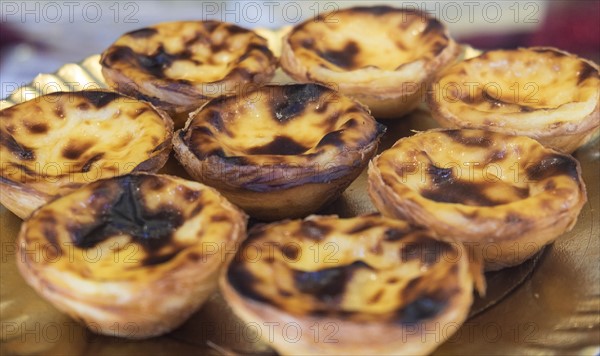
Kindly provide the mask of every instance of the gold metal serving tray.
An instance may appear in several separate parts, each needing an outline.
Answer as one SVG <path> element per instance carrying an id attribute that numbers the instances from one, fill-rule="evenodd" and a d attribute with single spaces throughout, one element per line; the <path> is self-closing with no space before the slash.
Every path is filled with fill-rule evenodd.
<path id="1" fill-rule="evenodd" d="M 581 163 L 588 190 L 588 200 L 575 227 L 532 259 L 519 266 L 487 274 L 488 291 L 485 298 L 476 298 L 468 321 L 434 353 L 440 355 L 573 354 L 594 355 L 600 352 L 600 149 L 599 140 L 595 141 L 573 154 Z M 218 293 L 181 327 L 166 336 L 140 341 L 97 335 L 58 311 L 28 287 L 16 268 L 15 240 L 22 221 L 0 205 L 0 241 L 1 245 L 0 278 L 0 354 L 88 355 L 191 354 L 244 354 L 267 355 L 276 353 L 260 340 L 259 329 L 236 318 Z M 99 55 L 94 55 L 77 64 L 66 64 L 54 74 L 41 74 L 29 85 L 16 90 L 9 98 L 0 102 L 0 109 L 52 92 L 105 87 L 99 64 Z M 320 213 L 335 214 L 346 217 L 375 211 L 366 192 L 366 176 L 364 172 L 339 199 Z M 388 149 L 398 138 L 437 126 L 424 107 L 403 118 L 384 122 L 389 127 L 379 150 Z M 277 54 L 281 36 L 286 29 L 278 31 L 259 30 L 268 40 Z M 162 172 L 188 177 L 177 162 L 171 157 Z M 429 332 L 440 337 L 455 330 L 455 326 L 440 325 Z M 279 70 L 273 82 L 281 83 L 291 81 Z M 335 343 L 335 329 L 322 336 Z M 470 57 L 474 52 L 467 47 L 463 56 Z M 115 328 L 127 329 L 130 325 L 115 324 Z"/>

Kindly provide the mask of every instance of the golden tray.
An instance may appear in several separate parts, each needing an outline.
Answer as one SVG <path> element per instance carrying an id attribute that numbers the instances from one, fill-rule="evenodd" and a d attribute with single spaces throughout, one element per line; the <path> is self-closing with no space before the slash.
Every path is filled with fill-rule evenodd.
<path id="1" fill-rule="evenodd" d="M 488 288 L 486 298 L 476 298 L 467 322 L 436 351 L 435 355 L 579 354 L 592 355 L 600 353 L 600 191 L 600 145 L 597 139 L 573 154 L 581 162 L 583 174 L 588 190 L 588 200 L 574 229 L 565 234 L 535 257 L 519 266 L 486 274 Z M 2 252 L 0 266 L 0 354 L 88 355 L 189 354 L 243 354 L 268 355 L 276 353 L 260 340 L 257 328 L 236 318 L 218 293 L 214 296 L 180 328 L 164 336 L 140 341 L 97 335 L 58 311 L 28 287 L 16 268 L 15 241 L 21 220 L 0 205 L 0 240 Z M 99 55 L 93 55 L 78 64 L 66 64 L 54 74 L 39 74 L 30 85 L 18 89 L 0 104 L 0 109 L 55 91 L 66 91 L 106 87 L 100 70 Z M 366 171 L 338 199 L 320 213 L 347 217 L 375 211 L 366 192 Z M 437 126 L 424 107 L 401 119 L 383 122 L 389 128 L 381 143 L 380 150 L 387 149 L 399 138 Z M 268 39 L 276 55 L 284 29 L 278 31 L 256 30 Z M 188 177 L 176 161 L 171 157 L 162 172 Z M 273 81 L 279 83 L 290 82 L 289 78 L 279 69 Z M 453 330 L 441 326 L 429 332 L 442 336 Z M 466 46 L 462 57 L 469 57 L 478 53 Z M 124 329 L 128 325 L 114 325 Z"/>

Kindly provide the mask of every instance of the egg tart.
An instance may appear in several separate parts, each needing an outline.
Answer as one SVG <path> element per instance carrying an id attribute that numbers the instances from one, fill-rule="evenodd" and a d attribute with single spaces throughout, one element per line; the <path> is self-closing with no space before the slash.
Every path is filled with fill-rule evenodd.
<path id="1" fill-rule="evenodd" d="M 284 37 L 280 62 L 284 71 L 299 82 L 315 82 L 330 86 L 358 100 L 369 107 L 375 118 L 397 118 L 414 109 L 424 98 L 427 85 L 436 73 L 454 61 L 460 52 L 460 47 L 451 39 L 445 26 L 439 21 L 422 12 L 385 6 L 370 7 L 356 7 L 323 14 L 296 26 Z"/>
<path id="2" fill-rule="evenodd" d="M 140 99 L 147 100 L 170 114 L 175 121 L 176 127 L 183 127 L 188 113 L 196 109 L 211 98 L 239 93 L 247 86 L 256 86 L 268 81 L 273 77 L 276 67 L 276 59 L 267 46 L 267 40 L 248 30 L 232 24 L 215 21 L 183 21 L 163 23 L 126 33 L 102 53 L 101 62 L 103 75 L 109 85 L 119 91 Z"/>
<path id="3" fill-rule="evenodd" d="M 236 314 L 245 321 L 260 328 L 263 339 L 281 354 L 333 354 L 337 355 L 408 354 L 428 354 L 453 334 L 466 318 L 473 299 L 473 281 L 467 257 L 461 245 L 434 240 L 425 230 L 412 227 L 403 221 L 372 215 L 339 220 L 336 216 L 311 216 L 303 220 L 289 220 L 254 227 L 220 280 L 221 292 Z"/>
<path id="4" fill-rule="evenodd" d="M 597 64 L 560 50 L 549 48 L 522 48 L 514 50 L 494 50 L 456 64 L 444 72 L 434 81 L 428 95 L 428 100 L 433 116 L 443 127 L 484 129 L 508 134 L 530 136 L 548 147 L 569 153 L 586 143 L 598 130 L 600 123 L 599 97 L 600 79 Z"/>
<path id="5" fill-rule="evenodd" d="M 0 186 L 2 190 L 0 202 L 19 217 L 24 218 L 37 208 L 55 197 L 66 193 L 95 180 L 126 174 L 133 171 L 155 172 L 164 165 L 170 152 L 173 129 L 172 121 L 165 113 L 148 104 L 114 92 L 101 90 L 88 90 L 76 92 L 58 92 L 42 96 L 0 111 Z"/>
<path id="6" fill-rule="evenodd" d="M 334 200 L 359 175 L 376 151 L 379 139 L 386 129 L 374 120 L 364 106 L 345 96 L 325 87 L 314 84 L 294 84 L 282 86 L 269 85 L 239 96 L 214 99 L 192 114 L 184 129 L 177 131 L 173 140 L 175 155 L 192 177 L 208 185 L 215 187 L 233 203 L 245 210 L 250 215 L 263 221 L 306 216 Z"/>
<path id="7" fill-rule="evenodd" d="M 85 324 L 94 332 L 130 338 L 145 338 L 166 333 L 183 323 L 216 289 L 219 272 L 226 261 L 234 256 L 236 248 L 245 237 L 246 216 L 213 189 L 198 183 L 171 176 L 147 174 L 132 174 L 94 182 L 59 198 L 35 211 L 22 225 L 17 242 L 17 265 L 26 282 L 57 308 Z"/>
<path id="8" fill-rule="evenodd" d="M 586 201 L 586 191 L 578 161 L 569 155 L 547 148 L 531 138 L 478 130 L 446 130 L 426 131 L 398 141 L 392 147 L 373 159 L 368 168 L 368 192 L 375 206 L 385 216 L 403 219 L 415 224 L 428 227 L 440 236 L 453 238 L 473 248 L 485 261 L 486 269 L 494 270 L 519 264 L 532 256 L 575 225 L 579 213 Z"/>

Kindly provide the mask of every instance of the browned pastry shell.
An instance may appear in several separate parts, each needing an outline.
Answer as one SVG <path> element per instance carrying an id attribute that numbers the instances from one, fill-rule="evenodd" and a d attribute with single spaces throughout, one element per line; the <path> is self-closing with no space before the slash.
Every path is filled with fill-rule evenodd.
<path id="1" fill-rule="evenodd" d="M 439 75 L 433 83 L 427 99 L 433 116 L 443 127 L 484 129 L 508 134 L 530 136 L 546 146 L 564 152 L 571 153 L 597 135 L 600 124 L 600 78 L 597 64 L 557 49 L 536 47 L 511 50 L 494 50 L 456 64 Z"/>
<path id="2" fill-rule="evenodd" d="M 315 82 L 332 87 L 368 106 L 376 118 L 397 118 L 414 109 L 425 96 L 425 89 L 435 74 L 454 61 L 459 54 L 460 48 L 449 35 L 444 25 L 436 19 L 422 12 L 385 6 L 357 7 L 321 14 L 317 18 L 308 20 L 296 26 L 283 39 L 281 59 L 281 66 L 291 77 L 300 82 Z"/>
<path id="3" fill-rule="evenodd" d="M 268 48 L 266 40 L 251 31 L 232 24 L 215 21 L 182 21 L 162 23 L 125 34 L 103 52 L 101 60 L 102 72 L 109 85 L 117 90 L 142 100 L 146 100 L 169 113 L 174 119 L 176 128 L 182 127 L 186 121 L 188 113 L 196 109 L 210 99 L 225 95 L 235 95 L 251 87 L 260 85 L 268 81 L 273 77 L 277 64 L 276 59 Z"/>
<path id="4" fill-rule="evenodd" d="M 111 91 L 101 90 L 87 90 L 76 92 L 58 92 L 42 96 L 0 111 L 0 186 L 2 190 L 0 202 L 19 217 L 24 218 L 41 205 L 60 195 L 67 193 L 85 184 L 99 179 L 112 177 L 136 171 L 156 172 L 164 165 L 171 150 L 173 127 L 171 119 L 164 113 L 151 105 Z"/>
<path id="5" fill-rule="evenodd" d="M 371 161 L 368 172 L 368 192 L 375 206 L 384 215 L 406 220 L 418 225 L 425 226 L 445 238 L 451 237 L 472 247 L 485 261 L 486 269 L 493 270 L 515 265 L 525 261 L 575 225 L 578 215 L 587 199 L 579 163 L 571 156 L 546 148 L 533 139 L 523 136 L 512 136 L 489 131 L 446 129 L 422 132 L 396 142 L 394 146 Z"/>
<path id="6" fill-rule="evenodd" d="M 135 339 L 146 338 L 166 333 L 183 323 L 217 289 L 217 278 L 223 266 L 245 237 L 246 216 L 213 189 L 198 183 L 171 176 L 144 174 L 132 174 L 94 182 L 57 199 L 37 210 L 22 225 L 17 241 L 17 265 L 26 282 L 57 308 L 89 327 L 93 332 Z"/>
<path id="7" fill-rule="evenodd" d="M 262 220 L 275 220 L 283 218 L 302 217 L 314 212 L 339 196 L 343 191 L 364 169 L 368 161 L 376 152 L 379 139 L 385 128 L 373 119 L 366 108 L 348 97 L 322 86 L 314 84 L 295 84 L 282 86 L 271 85 L 234 97 L 214 99 L 192 114 L 186 126 L 175 134 L 173 141 L 176 157 L 190 175 L 201 182 L 216 188 L 232 202 L 242 208 L 250 215 Z"/>
<path id="8" fill-rule="evenodd" d="M 259 327 L 264 341 L 283 354 L 333 354 L 337 355 L 408 354 L 413 355 L 428 354 L 453 334 L 466 318 L 473 298 L 473 281 L 467 256 L 461 244 L 442 242 L 433 238 L 424 230 L 412 227 L 403 221 L 372 215 L 339 220 L 336 216 L 311 216 L 303 220 L 289 220 L 254 227 L 220 280 L 222 294 L 237 315 L 246 322 Z M 442 329 L 448 332 L 434 333 L 429 331 Z"/>

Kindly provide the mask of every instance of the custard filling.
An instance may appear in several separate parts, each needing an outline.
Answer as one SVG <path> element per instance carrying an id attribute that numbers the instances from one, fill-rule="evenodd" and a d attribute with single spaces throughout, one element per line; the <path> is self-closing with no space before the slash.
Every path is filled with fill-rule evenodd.
<path id="1" fill-rule="evenodd" d="M 170 143 L 172 132 L 170 122 L 149 105 L 113 92 L 89 90 L 79 92 L 55 93 L 22 103 L 0 111 L 0 130 L 1 176 L 10 182 L 26 184 L 33 187 L 40 186 L 43 192 L 52 195 L 61 193 L 63 185 L 87 183 L 94 180 L 112 177 L 128 173 L 145 161 L 160 154 Z M 47 184 L 61 181 L 61 184 Z"/>
<path id="2" fill-rule="evenodd" d="M 420 13 L 396 9 L 384 6 L 376 7 L 359 7 L 322 15 L 313 21 L 308 21 L 295 29 L 289 37 L 289 42 L 295 54 L 302 62 L 325 67 L 330 70 L 339 72 L 373 68 L 394 72 L 407 63 L 419 60 L 430 60 L 439 54 L 449 43 L 443 25 L 437 20 Z"/>
<path id="3" fill-rule="evenodd" d="M 189 184 L 183 179 L 143 174 L 122 176 L 114 179 L 98 181 L 54 201 L 40 209 L 28 222 L 21 242 L 30 248 L 37 246 L 45 252 L 46 257 L 34 262 L 40 265 L 49 264 L 45 273 L 59 277 L 63 274 L 75 277 L 83 290 L 93 290 L 102 286 L 94 283 L 138 282 L 142 280 L 157 280 L 189 262 L 219 259 L 222 254 L 217 252 L 234 234 L 234 216 L 223 204 L 225 200 L 214 192 L 197 183 Z M 65 278 L 58 278 L 55 282 L 55 288 L 63 287 L 61 280 Z"/>
<path id="4" fill-rule="evenodd" d="M 521 49 L 515 50 L 500 50 L 487 52 L 477 57 L 463 61 L 447 69 L 432 86 L 433 105 L 438 106 L 442 115 L 452 115 L 458 120 L 477 126 L 484 125 L 508 129 L 541 130 L 548 127 L 553 129 L 579 121 L 597 109 L 600 83 L 598 69 L 592 63 L 556 50 L 545 48 Z"/>
<path id="5" fill-rule="evenodd" d="M 375 143 L 384 130 L 382 126 L 375 122 L 364 107 L 352 100 L 322 86 L 310 84 L 300 84 L 281 86 L 268 86 L 239 97 L 214 99 L 193 115 L 187 126 L 179 134 L 197 158 L 204 159 L 214 156 L 244 164 L 289 164 L 327 163 L 340 152 L 363 149 Z"/>
<path id="6" fill-rule="evenodd" d="M 136 81 L 157 80 L 193 86 L 209 97 L 218 95 L 217 89 L 206 85 L 229 78 L 239 77 L 246 81 L 253 81 L 253 76 L 262 72 L 271 65 L 273 58 L 265 40 L 252 32 L 234 25 L 215 21 L 193 22 L 195 21 L 164 23 L 127 33 L 116 41 L 103 55 L 101 61 L 103 66 L 117 70 L 127 77 L 132 78 Z"/>
<path id="7" fill-rule="evenodd" d="M 227 277 L 233 288 L 242 295 L 258 302 L 266 303 L 296 315 L 332 316 L 361 321 L 377 321 L 411 323 L 427 320 L 447 311 L 453 296 L 460 292 L 460 252 L 455 245 L 434 240 L 423 230 L 412 228 L 403 221 L 386 219 L 374 215 L 348 219 L 339 219 L 335 217 L 310 217 L 304 220 L 285 221 L 255 228 L 251 232 L 228 271 Z"/>
<path id="8" fill-rule="evenodd" d="M 536 200 L 543 201 L 547 207 L 553 206 L 559 209 L 564 199 L 571 200 L 578 195 L 580 185 L 578 167 L 577 163 L 572 157 L 549 150 L 527 138 L 515 136 L 506 136 L 487 131 L 473 130 L 438 130 L 420 134 L 412 138 L 401 140 L 378 157 L 377 166 L 385 183 L 397 192 L 406 192 L 407 189 L 430 201 L 474 207 L 492 207 L 514 203 L 533 204 Z"/>

